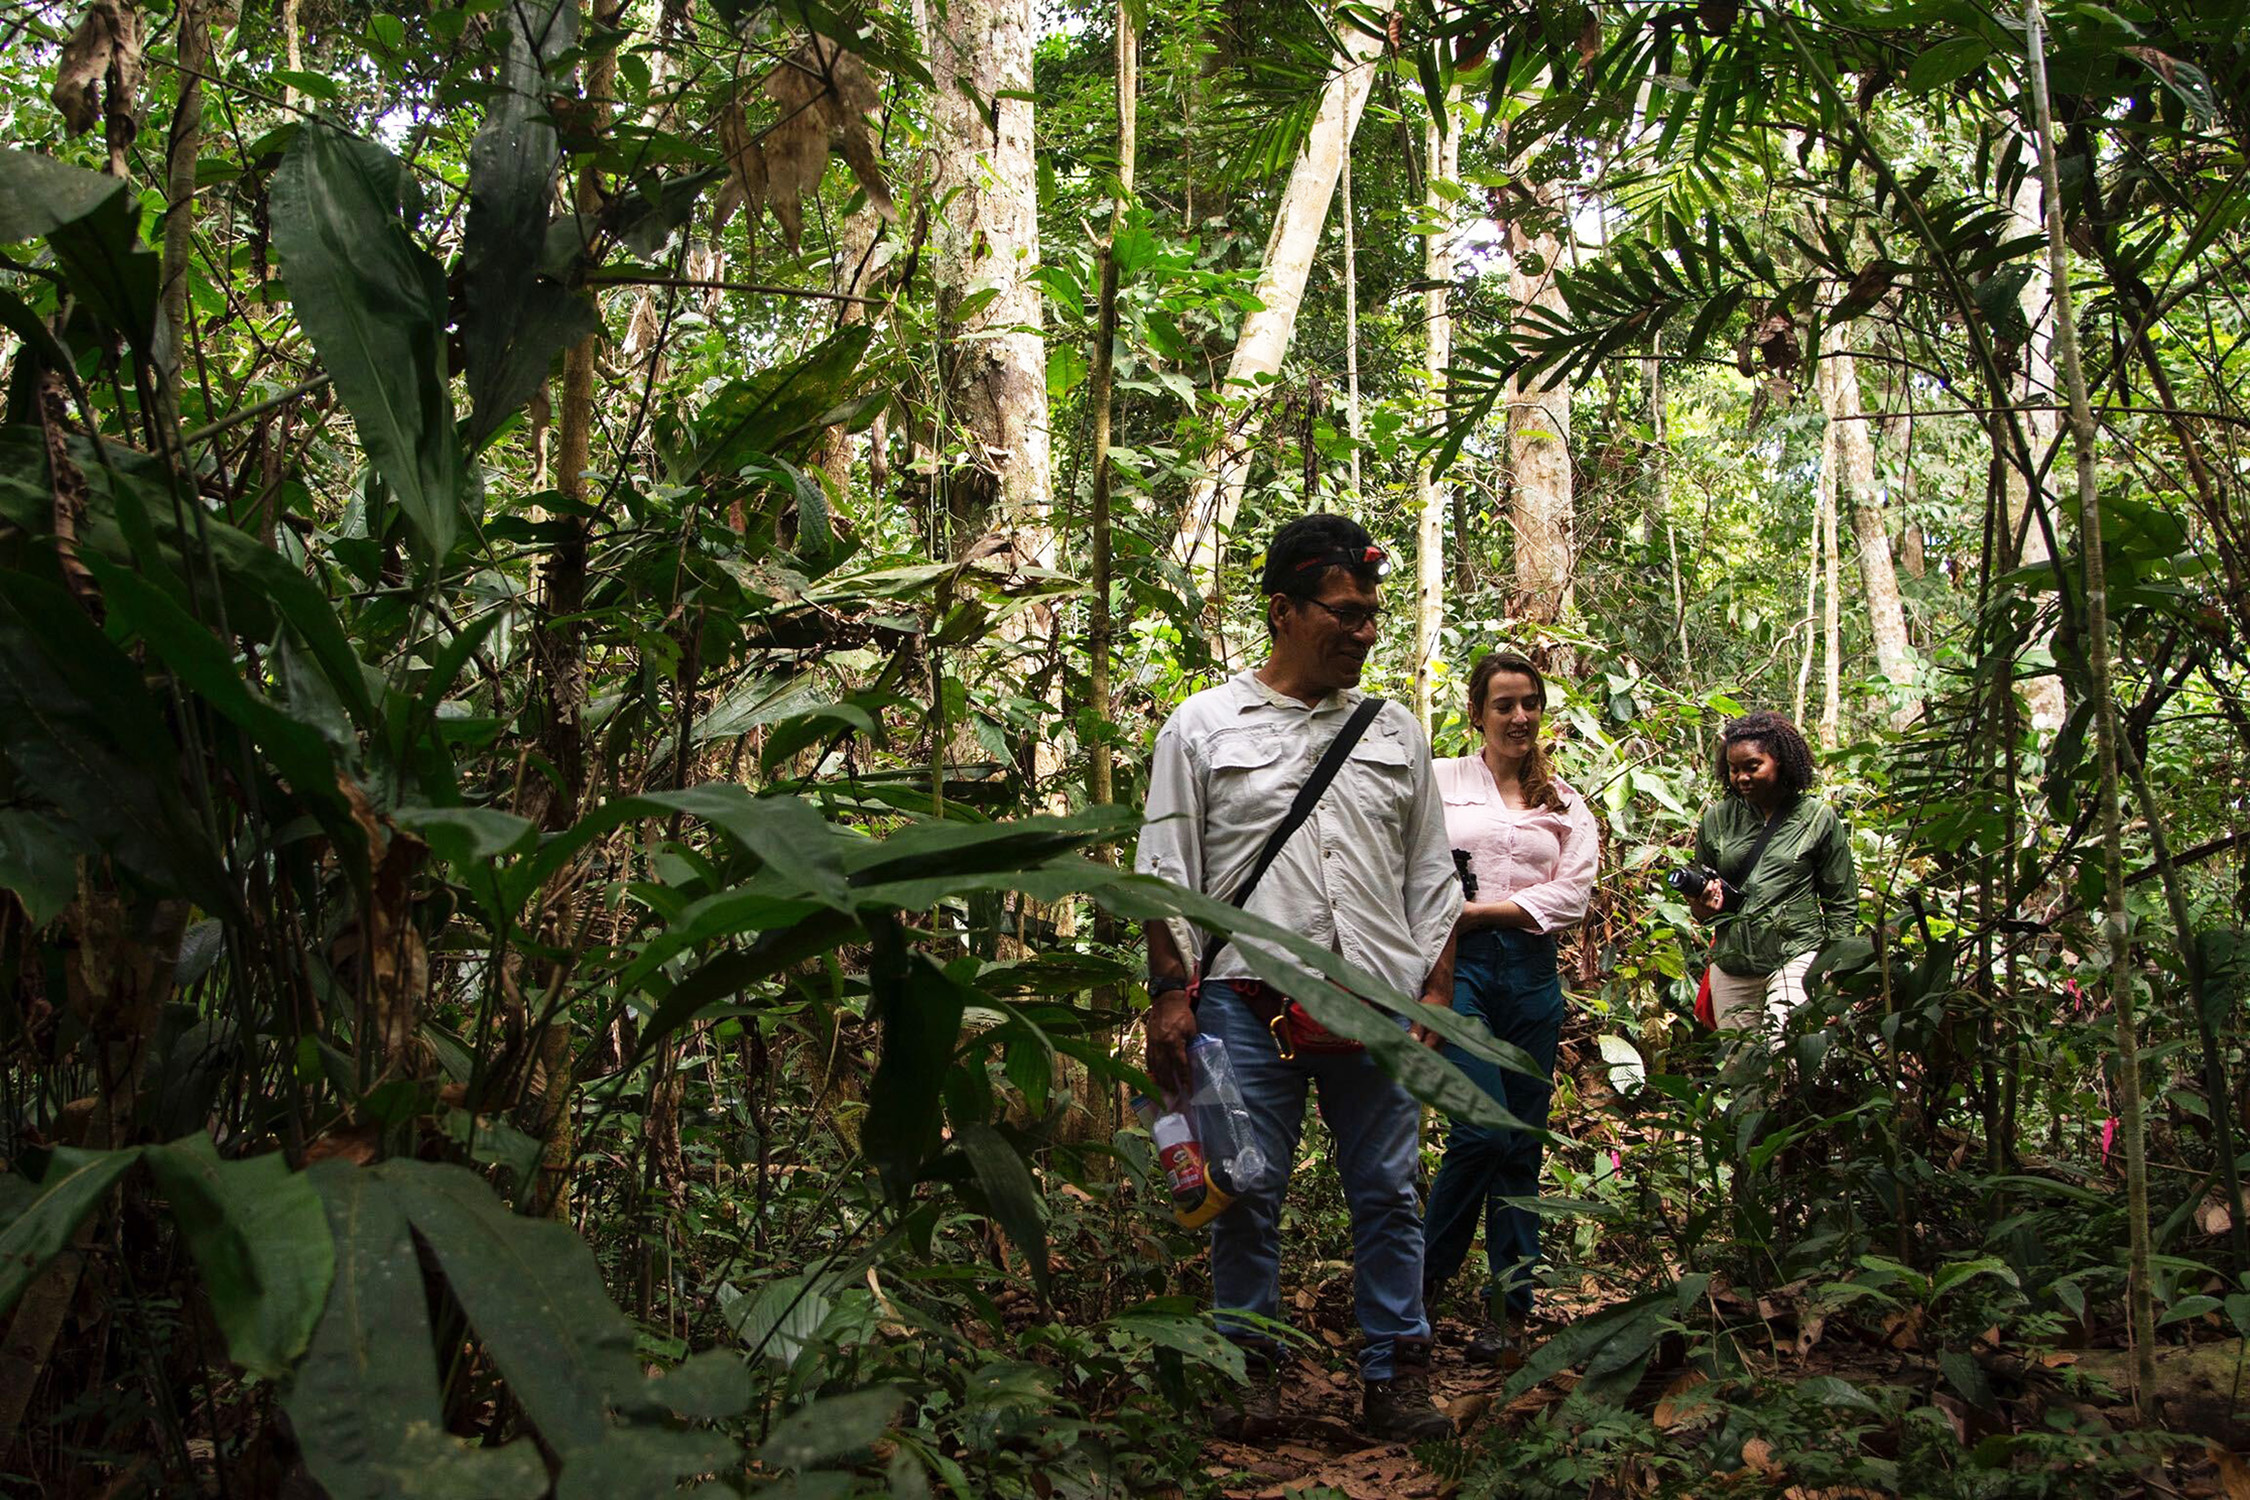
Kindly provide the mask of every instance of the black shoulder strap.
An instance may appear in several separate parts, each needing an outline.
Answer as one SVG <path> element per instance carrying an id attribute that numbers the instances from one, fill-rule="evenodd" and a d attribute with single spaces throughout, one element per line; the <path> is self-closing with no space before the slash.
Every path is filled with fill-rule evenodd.
<path id="1" fill-rule="evenodd" d="M 1290 837 L 1303 824 L 1340 769 L 1343 761 L 1385 704 L 1384 698 L 1371 696 L 1363 699 L 1328 745 L 1306 782 L 1301 786 L 1286 813 L 1270 833 L 1246 879 L 1228 901 L 1237 908 L 1243 907 Z M 1215 934 L 1205 948 L 1197 977 L 1208 974 L 1215 959 L 1228 942 L 1227 935 Z"/>
<path id="2" fill-rule="evenodd" d="M 1794 810 L 1795 804 L 1793 800 L 1787 807 L 1778 809 L 1767 818 L 1766 822 L 1753 846 L 1737 889 L 1746 901 L 1750 884 L 1761 858 L 1772 838 L 1780 826 Z"/>

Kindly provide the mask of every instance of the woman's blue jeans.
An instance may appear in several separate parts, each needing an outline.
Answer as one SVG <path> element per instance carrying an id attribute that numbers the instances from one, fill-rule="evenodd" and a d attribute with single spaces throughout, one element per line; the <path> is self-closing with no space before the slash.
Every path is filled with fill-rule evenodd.
<path id="1" fill-rule="evenodd" d="M 1507 1312 L 1520 1317 L 1530 1312 L 1541 1218 L 1530 1205 L 1537 1197 L 1543 1154 L 1540 1140 L 1520 1130 L 1487 1128 L 1456 1120 L 1448 1124 L 1445 1151 L 1433 1185 L 1426 1218 L 1426 1284 L 1434 1289 L 1451 1279 L 1466 1260 L 1482 1216 L 1492 1280 L 1485 1295 L 1503 1299 Z M 1452 1009 L 1527 1053 L 1539 1073 L 1532 1077 L 1472 1056 L 1447 1043 L 1443 1055 L 1519 1120 L 1544 1128 L 1553 1094 L 1552 1074 L 1565 1012 L 1553 936 L 1510 929 L 1484 929 L 1464 935 L 1458 944 Z"/>
<path id="2" fill-rule="evenodd" d="M 1278 1319 L 1282 1208 L 1303 1125 L 1308 1091 L 1317 1080 L 1322 1117 L 1333 1138 L 1335 1162 L 1352 1222 L 1356 1311 L 1364 1340 L 1359 1359 L 1363 1379 L 1388 1380 L 1395 1374 L 1394 1348 L 1399 1339 L 1426 1341 L 1431 1331 L 1422 1306 L 1423 1230 L 1414 1193 L 1420 1109 L 1411 1095 L 1363 1053 L 1282 1058 L 1270 1033 L 1224 980 L 1204 984 L 1196 1007 L 1199 1031 L 1224 1040 L 1260 1147 L 1276 1167 L 1265 1191 L 1241 1198 L 1212 1221 L 1211 1264 L 1216 1319 L 1222 1332 L 1252 1342 L 1263 1335 L 1227 1314 L 1236 1310 Z"/>

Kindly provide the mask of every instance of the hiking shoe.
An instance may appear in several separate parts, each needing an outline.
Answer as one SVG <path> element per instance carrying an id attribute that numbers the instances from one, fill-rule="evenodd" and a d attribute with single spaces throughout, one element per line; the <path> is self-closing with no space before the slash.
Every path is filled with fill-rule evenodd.
<path id="1" fill-rule="evenodd" d="M 1394 1347 L 1395 1370 L 1392 1379 L 1363 1381 L 1363 1430 L 1383 1440 L 1413 1443 L 1455 1436 L 1454 1422 L 1432 1404 L 1429 1392 L 1429 1346 L 1426 1341 L 1399 1340 Z"/>
<path id="2" fill-rule="evenodd" d="M 1272 1356 L 1260 1350 L 1245 1348 L 1247 1384 L 1236 1392 L 1231 1402 L 1214 1417 L 1213 1428 L 1216 1435 L 1229 1441 L 1253 1443 L 1278 1435 L 1282 1431 L 1280 1369 Z"/>

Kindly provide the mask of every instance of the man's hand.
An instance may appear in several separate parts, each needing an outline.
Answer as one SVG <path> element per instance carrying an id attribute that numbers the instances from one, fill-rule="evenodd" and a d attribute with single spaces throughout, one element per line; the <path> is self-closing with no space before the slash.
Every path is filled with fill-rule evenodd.
<path id="1" fill-rule="evenodd" d="M 1185 991 L 1174 989 L 1163 992 L 1154 1000 L 1148 1013 L 1146 1047 L 1149 1073 L 1167 1094 L 1183 1096 L 1190 1091 L 1192 1080 L 1188 1050 L 1198 1034 L 1197 1021 Z"/>
<path id="2" fill-rule="evenodd" d="M 1435 1031 L 1418 1022 L 1410 1028 L 1410 1036 L 1424 1046 L 1434 1050 L 1442 1046 L 1443 1038 Z M 1450 1008 L 1450 998 L 1426 991 L 1417 997 L 1422 1004 Z"/>
<path id="3" fill-rule="evenodd" d="M 1716 917 L 1722 909 L 1724 898 L 1724 885 L 1718 878 L 1708 881 L 1701 896 L 1690 896 L 1688 903 L 1692 914 L 1700 921 L 1708 923 Z"/>

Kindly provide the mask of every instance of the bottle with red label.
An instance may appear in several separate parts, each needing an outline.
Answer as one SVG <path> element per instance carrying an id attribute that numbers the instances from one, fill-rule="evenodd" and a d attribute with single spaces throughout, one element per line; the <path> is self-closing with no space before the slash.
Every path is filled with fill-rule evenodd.
<path id="1" fill-rule="evenodd" d="M 1204 1154 L 1185 1115 L 1174 1111 L 1156 1119 L 1151 1130 L 1160 1165 L 1166 1174 L 1176 1210 L 1190 1213 L 1204 1202 L 1208 1186 Z"/>

